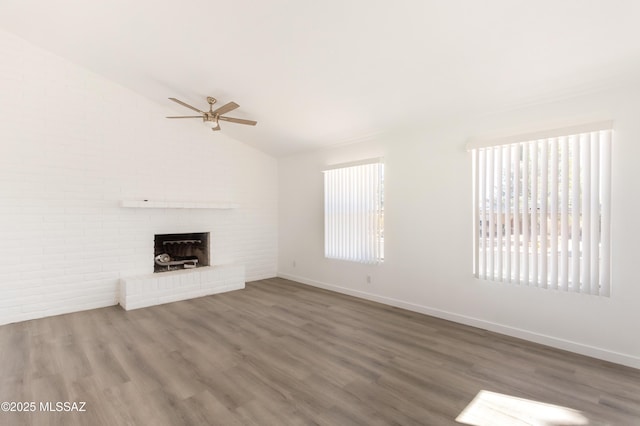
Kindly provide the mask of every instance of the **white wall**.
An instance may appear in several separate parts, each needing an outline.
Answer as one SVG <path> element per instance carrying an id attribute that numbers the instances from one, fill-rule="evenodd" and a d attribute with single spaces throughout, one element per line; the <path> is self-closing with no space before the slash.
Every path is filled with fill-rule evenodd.
<path id="1" fill-rule="evenodd" d="M 637 328 L 640 323 L 640 282 L 636 267 L 640 259 L 638 213 L 640 209 L 640 123 L 640 91 L 638 85 L 631 84 L 620 88 L 604 90 L 579 97 L 480 117 L 464 119 L 435 128 L 392 133 L 364 142 L 281 159 L 279 163 L 279 275 L 310 284 L 367 298 L 633 366 L 640 367 L 640 343 Z M 468 138 L 507 135 L 610 118 L 615 119 L 615 137 L 613 157 L 613 231 L 612 297 L 605 298 L 480 281 L 472 277 L 471 156 L 463 149 Z M 386 158 L 385 229 L 385 261 L 382 265 L 368 266 L 326 259 L 323 255 L 323 190 L 321 169 L 327 165 L 379 156 Z M 366 275 L 371 275 L 372 283 L 366 283 Z"/>
<path id="2" fill-rule="evenodd" d="M 163 117 L 175 111 L 167 100 L 167 106 L 151 103 L 135 93 L 4 32 L 0 32 L 0 299 L 0 324 L 116 304 L 119 277 L 153 272 L 153 238 L 155 233 L 211 231 L 212 264 L 238 263 L 246 266 L 248 280 L 275 276 L 277 255 L 277 160 L 225 136 L 224 131 L 215 134 L 193 121 L 169 121 Z M 240 203 L 240 208 L 233 210 L 124 209 L 118 205 L 122 199 L 144 199 L 178 201 L 215 201 Z"/>

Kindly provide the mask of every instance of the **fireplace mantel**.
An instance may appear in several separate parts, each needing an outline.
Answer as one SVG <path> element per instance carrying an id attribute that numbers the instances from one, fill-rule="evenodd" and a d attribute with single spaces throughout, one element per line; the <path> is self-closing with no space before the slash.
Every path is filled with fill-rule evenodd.
<path id="1" fill-rule="evenodd" d="M 138 200 L 121 200 L 121 207 L 128 208 L 155 208 L 157 209 L 161 208 L 184 209 L 234 209 L 239 207 L 239 205 L 235 203 L 205 202 L 193 202 L 171 201 Z"/>

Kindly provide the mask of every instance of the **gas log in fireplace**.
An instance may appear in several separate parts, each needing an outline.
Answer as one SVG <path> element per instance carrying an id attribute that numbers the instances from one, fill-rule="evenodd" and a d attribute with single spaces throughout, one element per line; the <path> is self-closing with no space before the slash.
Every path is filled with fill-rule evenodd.
<path id="1" fill-rule="evenodd" d="M 209 232 L 202 233 L 162 234 L 156 234 L 154 242 L 154 272 L 163 272 L 181 269 L 188 269 L 206 266 L 209 266 Z"/>

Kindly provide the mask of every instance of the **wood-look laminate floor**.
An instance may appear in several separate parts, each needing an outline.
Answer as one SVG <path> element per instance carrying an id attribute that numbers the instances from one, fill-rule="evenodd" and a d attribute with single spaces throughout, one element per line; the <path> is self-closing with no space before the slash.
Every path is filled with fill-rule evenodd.
<path id="1" fill-rule="evenodd" d="M 128 312 L 113 307 L 0 326 L 0 401 L 32 402 L 86 402 L 86 412 L 40 412 L 0 412 L 0 424 L 118 425 L 123 424 L 158 425 L 207 424 L 234 425 L 450 425 L 482 390 L 568 408 L 574 423 L 552 416 L 544 425 L 573 424 L 640 425 L 640 371 L 522 341 L 478 329 L 278 279 L 249 283 L 243 290 Z M 484 424 L 496 424 L 508 417 L 519 425 L 517 417 L 508 407 L 492 407 L 497 416 L 486 418 Z"/>

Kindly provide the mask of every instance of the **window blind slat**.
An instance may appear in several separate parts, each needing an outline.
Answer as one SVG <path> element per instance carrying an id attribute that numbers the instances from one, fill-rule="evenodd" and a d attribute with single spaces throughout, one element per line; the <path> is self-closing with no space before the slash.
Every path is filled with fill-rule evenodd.
<path id="1" fill-rule="evenodd" d="M 520 158 L 521 146 L 517 145 L 512 148 L 512 158 L 514 174 L 514 178 L 513 187 L 514 191 L 513 208 L 514 236 L 514 251 L 513 258 L 514 282 L 520 283 L 520 252 L 521 248 L 520 209 L 520 198 L 521 194 L 520 175 Z"/>
<path id="2" fill-rule="evenodd" d="M 601 239 L 600 256 L 601 262 L 600 275 L 601 295 L 606 296 L 610 296 L 610 262 L 611 202 L 611 194 L 610 190 L 611 182 L 611 131 L 605 131 L 601 145 L 601 190 L 602 194 Z"/>
<path id="3" fill-rule="evenodd" d="M 331 198 L 331 190 L 329 186 L 329 177 L 325 174 L 323 175 L 324 185 L 324 196 L 325 216 L 324 229 L 325 251 L 325 257 L 328 252 L 330 247 L 332 246 L 331 233 L 330 234 L 332 215 L 326 213 L 331 211 L 331 206 L 330 202 Z"/>
<path id="4" fill-rule="evenodd" d="M 495 149 L 496 156 L 495 161 L 495 169 L 494 173 L 496 193 L 496 274 L 496 278 L 498 281 L 502 281 L 504 277 L 503 268 L 503 232 L 502 228 L 503 224 L 503 188 L 503 177 L 502 172 L 504 169 L 502 158 L 502 148 Z"/>
<path id="5" fill-rule="evenodd" d="M 341 184 L 340 191 L 342 199 L 342 211 L 343 219 L 340 223 L 341 227 L 341 238 L 340 242 L 344 242 L 344 244 L 339 244 L 341 251 L 341 255 L 343 259 L 349 260 L 349 243 L 348 245 L 349 237 L 349 212 L 349 197 L 345 194 L 347 194 L 347 188 L 349 184 L 348 180 L 348 176 L 344 169 L 341 172 Z"/>
<path id="6" fill-rule="evenodd" d="M 569 144 L 567 136 L 561 139 L 561 167 L 560 171 L 561 187 L 561 204 L 560 208 L 561 222 L 561 233 L 560 280 L 559 287 L 563 290 L 567 291 L 569 283 L 569 242 L 570 238 L 569 227 L 569 169 Z"/>
<path id="7" fill-rule="evenodd" d="M 571 282 L 571 287 L 573 291 L 580 291 L 580 149 L 579 138 L 573 135 L 571 141 L 572 152 L 571 195 L 571 220 L 572 224 L 571 233 L 571 261 L 572 265 Z"/>
<path id="8" fill-rule="evenodd" d="M 591 136 L 590 156 L 591 160 L 591 186 L 592 190 L 591 199 L 590 212 L 591 228 L 590 232 L 591 240 L 591 249 L 590 247 L 591 258 L 590 262 L 591 266 L 590 276 L 591 286 L 591 294 L 599 294 L 600 290 L 599 279 L 599 267 L 600 227 L 600 172 L 599 168 L 600 162 L 599 142 L 600 132 L 593 132 Z"/>
<path id="9" fill-rule="evenodd" d="M 370 168 L 359 169 L 356 177 L 357 181 L 356 185 L 360 187 L 359 195 L 358 199 L 355 203 L 356 210 L 355 214 L 358 219 L 356 220 L 357 226 L 353 227 L 358 231 L 354 239 L 357 245 L 356 253 L 358 254 L 358 261 L 363 261 L 375 255 L 371 240 L 371 236 L 367 230 L 369 221 L 367 216 L 370 216 L 371 202 L 370 204 L 372 187 L 373 170 Z"/>
<path id="10" fill-rule="evenodd" d="M 583 134 L 580 138 L 581 159 L 582 173 L 581 179 L 582 191 L 582 199 L 581 212 L 582 216 L 581 237 L 581 246 L 582 250 L 581 257 L 582 261 L 581 270 L 581 283 L 580 292 L 590 293 L 591 287 L 591 215 L 591 183 L 590 138 L 591 134 Z"/>
<path id="11" fill-rule="evenodd" d="M 550 148 L 551 154 L 549 167 L 550 175 L 550 216 L 549 220 L 550 226 L 550 276 L 549 287 L 553 289 L 558 289 L 558 238 L 558 183 L 559 185 L 558 176 L 559 165 L 558 162 L 558 140 L 554 138 L 550 140 Z"/>
<path id="12" fill-rule="evenodd" d="M 538 160 L 538 143 L 530 143 L 531 153 L 531 204 L 530 208 L 531 240 L 531 247 L 530 251 L 531 261 L 531 268 L 530 283 L 535 286 L 539 286 L 538 269 L 538 255 L 539 239 L 538 216 L 539 201 L 538 186 L 539 175 Z"/>
<path id="13" fill-rule="evenodd" d="M 368 196 L 365 192 L 370 190 L 369 185 L 369 180 L 361 180 L 364 178 L 370 178 L 368 173 L 362 173 L 364 169 L 356 168 L 355 173 L 351 173 L 351 187 L 357 189 L 351 198 L 351 206 L 352 210 L 351 217 L 351 228 L 352 233 L 351 238 L 351 260 L 358 262 L 363 262 L 367 257 L 371 255 L 371 251 L 369 247 L 364 251 L 360 251 L 360 247 L 362 243 L 360 232 L 361 227 L 366 226 L 366 222 L 367 218 L 365 206 L 360 203 L 364 200 L 365 204 Z"/>
<path id="14" fill-rule="evenodd" d="M 511 201 L 513 197 L 511 181 L 512 177 L 511 164 L 512 166 L 511 146 L 507 145 L 504 148 L 505 180 L 504 198 L 505 204 L 504 210 L 505 212 L 504 226 L 505 230 L 505 272 L 504 277 L 505 281 L 512 282 L 512 261 L 511 257 L 512 249 L 511 239 L 512 219 L 512 203 Z"/>
<path id="15" fill-rule="evenodd" d="M 522 149 L 522 212 L 521 214 L 523 227 L 522 230 L 523 235 L 522 254 L 522 275 L 521 283 L 528 285 L 530 281 L 529 274 L 529 243 L 530 237 L 529 210 L 530 206 L 529 197 L 529 182 L 530 178 L 529 159 L 529 149 L 528 144 L 523 144 Z"/>
<path id="16" fill-rule="evenodd" d="M 548 224 L 547 216 L 548 212 L 548 140 L 543 140 L 540 144 L 540 207 L 539 217 L 540 225 L 539 229 L 540 247 L 540 266 L 539 281 L 542 288 L 547 288 L 548 284 L 548 232 L 547 228 Z"/>
<path id="17" fill-rule="evenodd" d="M 479 241 L 481 229 L 481 224 L 476 220 L 479 216 L 479 205 L 480 195 L 479 184 L 474 185 L 472 202 L 474 214 L 473 229 L 473 243 L 474 247 L 473 260 L 473 274 L 477 279 L 479 276 L 480 246 Z M 479 170 L 479 159 L 480 153 L 477 149 L 472 152 L 472 171 L 474 178 L 474 182 L 479 182 L 480 175 Z"/>
<path id="18" fill-rule="evenodd" d="M 482 278 L 487 280 L 487 234 L 488 230 L 487 223 L 488 219 L 487 214 L 487 191 L 486 174 L 485 172 L 488 168 L 487 152 L 484 150 L 480 152 L 482 158 L 479 164 L 483 164 L 483 173 L 481 173 L 481 198 L 480 200 L 482 208 L 482 213 L 481 217 L 482 221 L 482 232 L 481 236 L 482 246 L 482 258 L 481 262 L 482 268 Z"/>
<path id="19" fill-rule="evenodd" d="M 487 183 L 489 210 L 489 229 L 488 252 L 488 268 L 487 275 L 493 280 L 495 280 L 495 237 L 494 239 L 495 231 L 495 220 L 494 213 L 495 197 L 494 174 L 494 150 L 487 150 L 488 158 L 488 172 Z"/>
<path id="20" fill-rule="evenodd" d="M 487 269 L 489 268 L 487 251 L 489 248 L 487 245 L 487 239 L 489 235 L 489 217 L 487 214 L 487 200 L 488 196 L 487 191 L 487 174 L 482 172 L 482 263 L 483 267 L 482 272 L 482 277 L 487 280 Z M 479 164 L 484 164 L 484 168 L 483 171 L 485 171 L 489 165 L 489 159 L 486 151 L 482 151 L 482 162 Z"/>

